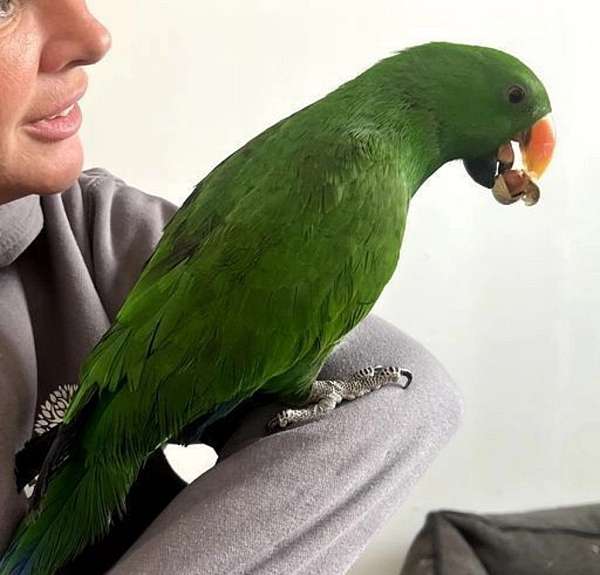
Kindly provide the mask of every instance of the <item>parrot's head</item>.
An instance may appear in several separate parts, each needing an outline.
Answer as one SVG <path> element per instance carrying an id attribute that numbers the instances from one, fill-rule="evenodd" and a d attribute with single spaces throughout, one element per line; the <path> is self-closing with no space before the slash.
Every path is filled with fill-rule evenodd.
<path id="1" fill-rule="evenodd" d="M 539 188 L 535 184 L 550 162 L 555 143 L 550 101 L 542 83 L 530 69 L 518 59 L 500 50 L 478 46 L 437 42 L 409 48 L 402 53 L 412 60 L 414 75 L 430 110 L 436 118 L 440 143 L 445 159 L 462 159 L 469 174 L 478 183 L 493 190 L 494 197 L 503 204 L 510 204 L 522 198 L 528 206 L 535 204 L 539 198 Z M 515 156 L 511 141 L 518 143 L 523 163 L 522 169 L 512 169 Z"/>

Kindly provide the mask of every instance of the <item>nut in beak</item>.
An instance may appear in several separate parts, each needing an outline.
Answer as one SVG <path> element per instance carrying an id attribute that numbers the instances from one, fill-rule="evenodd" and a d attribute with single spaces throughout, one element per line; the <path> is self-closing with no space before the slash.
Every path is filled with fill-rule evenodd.
<path id="1" fill-rule="evenodd" d="M 492 191 L 496 200 L 501 203 L 507 205 L 512 204 L 521 198 L 527 206 L 535 205 L 539 199 L 540 195 L 540 191 L 538 186 L 524 170 L 508 170 L 497 175 Z"/>
<path id="2" fill-rule="evenodd" d="M 548 114 L 535 122 L 531 127 L 518 133 L 509 141 L 502 144 L 497 150 L 486 153 L 480 156 L 463 158 L 463 162 L 467 172 L 474 181 L 487 189 L 492 189 L 495 199 L 503 204 L 512 204 L 521 198 L 527 206 L 537 204 L 540 196 L 540 192 L 537 181 L 547 167 L 552 157 L 555 143 L 555 135 L 551 116 Z M 518 142 L 519 148 L 517 154 L 513 149 L 511 141 Z"/>

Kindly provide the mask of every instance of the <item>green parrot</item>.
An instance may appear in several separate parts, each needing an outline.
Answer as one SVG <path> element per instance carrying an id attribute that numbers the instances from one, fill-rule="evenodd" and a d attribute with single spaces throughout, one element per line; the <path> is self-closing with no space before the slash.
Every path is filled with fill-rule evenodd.
<path id="1" fill-rule="evenodd" d="M 284 398 L 291 406 L 268 423 L 272 429 L 321 416 L 342 400 L 352 399 L 388 383 L 410 383 L 411 372 L 394 367 L 368 367 L 344 381 L 315 381 L 332 348 L 369 313 L 396 268 L 410 201 L 423 182 L 447 161 L 462 159 L 470 175 L 504 204 L 521 199 L 532 205 L 540 194 L 536 183 L 550 160 L 554 143 L 548 94 L 539 79 L 518 58 L 488 47 L 437 42 L 408 48 L 382 60 L 321 99 L 268 128 L 216 166 L 195 188 L 165 228 L 163 236 L 112 324 L 81 366 L 79 386 L 46 456 L 34 492 L 31 511 L 20 524 L 0 564 L 0 575 L 51 575 L 108 531 L 114 518 L 123 514 L 125 497 L 146 459 L 167 442 L 202 438 L 203 429 L 258 392 Z M 512 169 L 514 156 L 511 141 L 519 142 L 524 168 Z"/>

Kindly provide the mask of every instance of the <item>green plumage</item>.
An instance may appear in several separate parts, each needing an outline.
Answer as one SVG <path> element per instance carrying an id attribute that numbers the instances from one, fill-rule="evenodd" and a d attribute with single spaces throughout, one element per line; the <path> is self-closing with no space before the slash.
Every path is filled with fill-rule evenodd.
<path id="1" fill-rule="evenodd" d="M 513 57 L 488 49 L 440 43 L 413 48 L 384 60 L 324 98 L 271 127 L 229 157 L 200 182 L 166 227 L 162 238 L 112 325 L 82 365 L 80 387 L 66 414 L 56 454 L 45 461 L 50 483 L 45 494 L 38 489 L 38 512 L 25 520 L 0 566 L 0 574 L 50 574 L 108 529 L 146 457 L 193 421 L 234 405 L 259 390 L 298 400 L 308 394 L 312 382 L 335 344 L 368 314 L 396 268 L 410 199 L 424 180 L 446 161 L 494 148 L 550 110 L 545 92 L 533 74 Z M 488 93 L 494 86 L 514 82 L 516 78 L 532 87 L 532 107 L 524 111 L 506 110 Z"/>

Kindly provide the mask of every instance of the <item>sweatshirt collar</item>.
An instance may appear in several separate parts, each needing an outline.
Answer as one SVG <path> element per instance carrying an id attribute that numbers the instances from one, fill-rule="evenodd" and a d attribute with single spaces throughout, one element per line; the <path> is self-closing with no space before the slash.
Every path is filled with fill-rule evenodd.
<path id="1" fill-rule="evenodd" d="M 32 242 L 36 238 L 43 226 L 43 215 L 40 202 L 40 197 L 36 195 L 29 195 L 13 201 L 0 205 L 0 268 L 10 265 Z"/>

